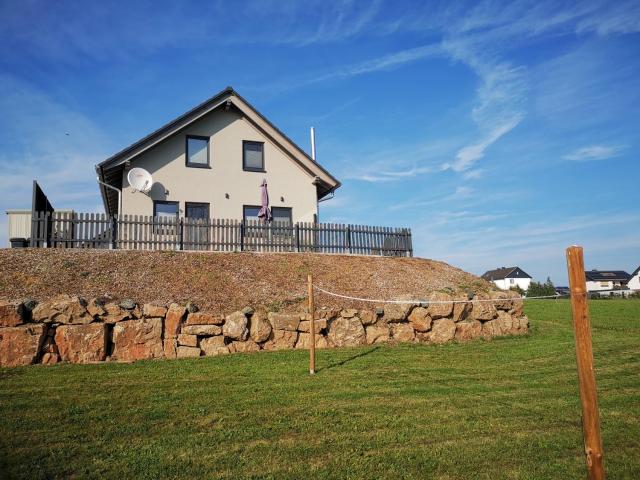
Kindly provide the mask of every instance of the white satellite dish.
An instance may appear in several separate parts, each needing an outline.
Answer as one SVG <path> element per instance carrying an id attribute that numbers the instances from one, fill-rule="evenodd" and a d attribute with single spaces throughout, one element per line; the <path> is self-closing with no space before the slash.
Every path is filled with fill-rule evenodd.
<path id="1" fill-rule="evenodd" d="M 130 185 L 134 190 L 146 193 L 150 191 L 153 184 L 153 182 L 151 174 L 143 168 L 136 167 L 131 169 L 128 173 L 127 178 Z"/>

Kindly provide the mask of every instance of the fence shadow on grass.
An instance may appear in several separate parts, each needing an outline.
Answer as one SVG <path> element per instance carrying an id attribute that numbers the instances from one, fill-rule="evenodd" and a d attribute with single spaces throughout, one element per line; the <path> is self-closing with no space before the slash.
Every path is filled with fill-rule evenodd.
<path id="1" fill-rule="evenodd" d="M 328 365 L 324 367 L 318 368 L 316 371 L 317 373 L 326 370 L 342 366 L 357 359 L 368 355 L 381 348 L 380 346 L 376 346 L 365 351 L 354 355 L 343 360 L 333 362 Z"/>

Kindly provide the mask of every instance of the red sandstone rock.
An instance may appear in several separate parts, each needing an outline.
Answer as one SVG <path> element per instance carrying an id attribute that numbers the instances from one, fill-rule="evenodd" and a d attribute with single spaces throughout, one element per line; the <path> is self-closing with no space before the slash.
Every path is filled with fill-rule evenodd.
<path id="1" fill-rule="evenodd" d="M 468 316 L 472 309 L 472 304 L 466 301 L 462 303 L 454 303 L 453 310 L 451 318 L 455 323 L 465 320 Z M 467 299 L 461 298 L 454 299 L 458 302 Z"/>
<path id="2" fill-rule="evenodd" d="M 298 349 L 309 349 L 311 345 L 311 333 L 299 333 L 297 343 L 296 341 L 295 348 Z M 319 349 L 323 349 L 328 348 L 328 345 L 326 337 L 317 333 L 316 332 L 315 339 L 315 348 Z"/>
<path id="3" fill-rule="evenodd" d="M 177 346 L 177 358 L 193 358 L 201 356 L 201 349 L 197 347 L 183 346 Z"/>
<path id="4" fill-rule="evenodd" d="M 365 327 L 366 333 L 366 340 L 368 344 L 381 343 L 385 343 L 389 341 L 390 335 L 390 330 L 388 325 L 384 323 L 379 323 L 372 325 L 368 325 Z"/>
<path id="5" fill-rule="evenodd" d="M 327 328 L 327 321 L 324 319 L 314 320 L 315 332 L 317 333 Z M 310 320 L 301 320 L 298 326 L 298 331 L 303 332 L 310 332 Z"/>
<path id="6" fill-rule="evenodd" d="M 184 319 L 187 312 L 186 307 L 174 303 L 169 306 L 166 315 L 164 325 L 164 338 L 176 338 L 180 330 L 181 325 Z"/>
<path id="7" fill-rule="evenodd" d="M 191 335 L 208 336 L 214 336 L 222 334 L 222 328 L 217 325 L 188 325 L 182 327 L 181 332 L 185 334 Z"/>
<path id="8" fill-rule="evenodd" d="M 472 308 L 471 312 L 469 316 L 472 319 L 482 321 L 487 321 L 491 320 L 497 316 L 497 311 L 493 303 L 484 298 L 481 298 L 472 300 Z"/>
<path id="9" fill-rule="evenodd" d="M 359 318 L 358 317 L 348 318 L 339 317 L 332 322 L 329 328 L 328 336 L 332 344 L 339 347 L 361 345 L 366 344 L 366 335 L 365 330 Z"/>
<path id="10" fill-rule="evenodd" d="M 187 318 L 185 324 L 188 325 L 223 325 L 225 321 L 225 317 L 223 315 L 206 313 L 204 312 L 196 312 L 194 313 L 190 313 Z"/>
<path id="11" fill-rule="evenodd" d="M 250 320 L 250 336 L 253 341 L 257 343 L 260 343 L 268 340 L 271 334 L 272 328 L 270 323 L 265 316 L 265 315 L 260 312 L 255 312 L 252 316 Z"/>
<path id="12" fill-rule="evenodd" d="M 431 332 L 424 334 L 428 342 L 438 344 L 446 343 L 454 338 L 456 330 L 456 325 L 451 319 L 439 319 L 433 321 Z"/>
<path id="13" fill-rule="evenodd" d="M 32 319 L 36 322 L 70 324 L 88 324 L 94 319 L 87 310 L 87 302 L 78 296 L 60 295 L 50 300 L 38 304 L 32 312 Z"/>
<path id="14" fill-rule="evenodd" d="M 24 308 L 21 302 L 16 302 L 0 301 L 0 327 L 14 327 L 19 325 L 23 323 L 23 312 Z"/>
<path id="15" fill-rule="evenodd" d="M 272 312 L 268 312 L 268 319 L 272 326 L 274 330 L 279 330 L 296 331 L 300 322 L 300 314 L 281 314 Z"/>
<path id="16" fill-rule="evenodd" d="M 50 365 L 57 364 L 60 360 L 60 356 L 56 353 L 50 353 L 48 352 L 43 355 L 41 363 L 44 365 Z"/>
<path id="17" fill-rule="evenodd" d="M 456 323 L 455 339 L 460 342 L 469 341 L 480 337 L 482 330 L 482 325 L 479 321 L 473 320 L 469 320 Z"/>
<path id="18" fill-rule="evenodd" d="M 23 326 L 0 328 L 0 367 L 12 367 L 31 364 L 37 359 L 41 345 L 43 344 L 46 334 L 46 326 L 42 324 L 29 324 Z"/>
<path id="19" fill-rule="evenodd" d="M 151 318 L 161 318 L 165 317 L 168 309 L 164 306 L 156 305 L 151 303 L 143 304 L 143 308 L 142 312 L 144 317 Z"/>
<path id="20" fill-rule="evenodd" d="M 231 342 L 228 346 L 230 353 L 242 353 L 259 351 L 260 349 L 259 345 L 256 342 L 249 340 L 245 341 L 235 341 Z"/>
<path id="21" fill-rule="evenodd" d="M 216 336 L 212 337 L 205 338 L 200 341 L 200 346 L 205 356 L 213 356 L 222 355 L 230 353 L 229 347 L 225 343 L 224 336 Z"/>
<path id="22" fill-rule="evenodd" d="M 154 358 L 161 358 L 163 354 L 162 329 L 162 319 L 144 319 L 142 320 L 130 320 L 117 323 L 114 327 L 113 334 L 113 340 L 114 346 L 113 357 L 120 361 L 131 361 Z"/>
<path id="23" fill-rule="evenodd" d="M 394 340 L 400 342 L 413 342 L 415 338 L 414 330 L 411 324 L 405 323 L 395 323 L 391 325 L 391 329 L 392 335 Z"/>
<path id="24" fill-rule="evenodd" d="M 177 349 L 178 345 L 177 343 L 177 339 L 163 339 L 163 350 L 164 358 L 171 359 L 175 359 L 177 354 Z"/>
<path id="25" fill-rule="evenodd" d="M 427 308 L 421 307 L 415 307 L 411 313 L 408 318 L 409 321 L 414 330 L 420 332 L 425 332 L 430 331 L 432 323 L 432 319 Z"/>
<path id="26" fill-rule="evenodd" d="M 270 339 L 264 343 L 263 348 L 265 350 L 276 350 L 293 349 L 295 345 L 298 338 L 298 333 L 296 330 L 295 332 L 284 330 L 273 330 Z"/>
<path id="27" fill-rule="evenodd" d="M 109 302 L 103 306 L 105 313 L 100 319 L 105 323 L 113 324 L 125 320 L 132 318 L 130 314 L 127 310 L 122 309 L 117 303 Z"/>
<path id="28" fill-rule="evenodd" d="M 86 325 L 61 325 L 56 329 L 55 340 L 61 359 L 73 363 L 85 363 L 103 361 L 106 356 L 106 325 L 102 323 L 93 323 Z"/>
<path id="29" fill-rule="evenodd" d="M 196 347 L 198 344 L 198 339 L 197 335 L 190 334 L 186 334 L 182 333 L 184 334 L 178 334 L 177 340 L 179 345 L 183 346 Z"/>
<path id="30" fill-rule="evenodd" d="M 99 299 L 96 298 L 89 300 L 86 307 L 89 314 L 95 319 L 98 317 L 106 314 L 103 303 Z"/>
<path id="31" fill-rule="evenodd" d="M 451 297 L 449 294 L 442 292 L 433 292 L 429 297 L 429 301 L 428 312 L 432 319 L 444 318 L 450 316 L 453 310 L 453 302 Z"/>
<path id="32" fill-rule="evenodd" d="M 358 314 L 359 318 L 360 318 L 362 323 L 364 326 L 369 325 L 376 323 L 378 318 L 375 312 L 375 311 L 369 309 L 367 310 L 360 310 Z"/>

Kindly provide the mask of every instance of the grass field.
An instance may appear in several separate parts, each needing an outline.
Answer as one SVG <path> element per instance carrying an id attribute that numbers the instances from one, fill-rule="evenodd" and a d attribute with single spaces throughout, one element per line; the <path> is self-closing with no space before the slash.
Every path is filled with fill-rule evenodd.
<path id="1" fill-rule="evenodd" d="M 569 305 L 568 301 L 533 301 L 526 306 L 532 325 L 530 336 L 441 346 L 410 345 L 319 351 L 317 376 L 309 377 L 306 351 L 249 354 L 189 360 L 79 366 L 31 367 L 0 371 L 0 478 L 426 478 L 471 478 L 564 479 L 585 477 L 579 400 Z M 640 301 L 590 301 L 607 478 L 640 478 Z"/>

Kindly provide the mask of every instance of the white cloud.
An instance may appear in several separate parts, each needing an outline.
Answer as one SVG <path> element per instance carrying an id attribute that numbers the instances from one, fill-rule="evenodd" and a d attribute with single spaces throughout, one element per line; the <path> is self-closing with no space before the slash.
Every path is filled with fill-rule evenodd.
<path id="1" fill-rule="evenodd" d="M 572 152 L 561 157 L 567 160 L 578 161 L 602 160 L 619 156 L 624 147 L 620 146 L 593 145 L 585 147 L 577 149 Z"/>
<path id="2" fill-rule="evenodd" d="M 485 150 L 518 125 L 522 117 L 517 117 L 505 123 L 497 126 L 491 131 L 480 141 L 474 144 L 469 145 L 459 150 L 453 162 L 443 164 L 442 170 L 450 169 L 456 172 L 463 172 L 469 169 L 479 160 L 485 156 Z"/>

